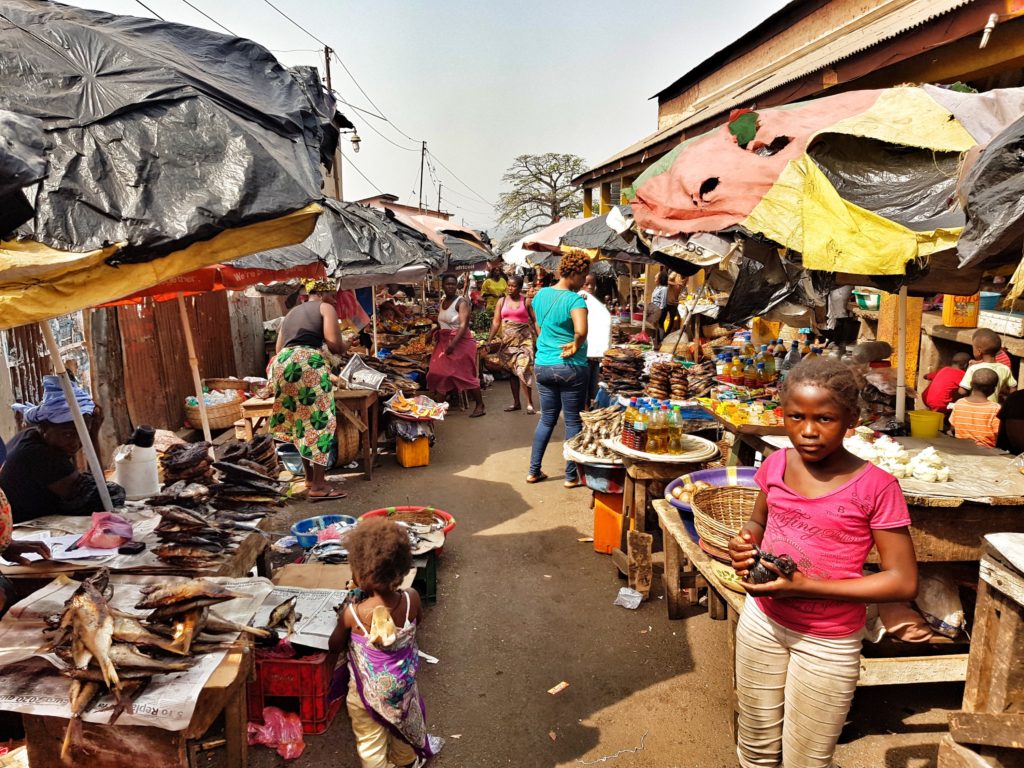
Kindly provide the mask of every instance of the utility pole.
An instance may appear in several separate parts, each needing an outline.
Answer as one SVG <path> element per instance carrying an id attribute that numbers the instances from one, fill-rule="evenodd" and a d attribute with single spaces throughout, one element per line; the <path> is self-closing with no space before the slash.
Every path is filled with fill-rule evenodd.
<path id="1" fill-rule="evenodd" d="M 424 140 L 421 144 L 421 163 L 419 185 L 419 201 L 418 206 L 420 211 L 422 211 L 424 206 L 423 191 L 424 168 L 425 164 L 426 146 L 426 141 Z"/>
<path id="2" fill-rule="evenodd" d="M 335 150 L 333 174 L 335 199 L 342 201 L 342 173 L 340 149 L 340 133 L 338 143 Z M 331 56 L 333 51 L 330 47 L 325 45 L 324 49 L 325 63 L 326 84 L 328 92 L 333 95 L 331 69 Z"/>
<path id="3" fill-rule="evenodd" d="M 438 188 L 438 196 L 437 211 L 440 216 L 441 211 L 442 191 L 442 185 L 439 181 Z"/>

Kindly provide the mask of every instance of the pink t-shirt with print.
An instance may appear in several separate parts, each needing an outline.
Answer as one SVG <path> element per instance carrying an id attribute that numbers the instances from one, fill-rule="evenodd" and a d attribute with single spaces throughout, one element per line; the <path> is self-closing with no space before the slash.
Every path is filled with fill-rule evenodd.
<path id="1" fill-rule="evenodd" d="M 844 485 L 817 499 L 807 499 L 791 489 L 783 482 L 790 450 L 781 450 L 769 455 L 756 474 L 755 481 L 767 496 L 768 516 L 761 549 L 776 555 L 789 554 L 805 576 L 818 579 L 849 579 L 861 576 L 864 563 L 873 545 L 872 529 L 888 529 L 910 525 L 910 517 L 899 483 L 892 475 L 870 464 Z M 861 630 L 865 623 L 866 610 L 863 604 L 825 599 L 757 597 L 758 605 L 770 619 L 789 629 L 814 636 L 829 638 L 846 637 Z"/>

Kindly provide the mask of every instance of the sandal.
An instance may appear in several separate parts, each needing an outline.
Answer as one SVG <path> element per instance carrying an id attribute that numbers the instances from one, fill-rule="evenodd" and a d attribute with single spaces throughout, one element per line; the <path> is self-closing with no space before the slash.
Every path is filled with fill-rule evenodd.
<path id="1" fill-rule="evenodd" d="M 537 413 L 536 412 L 533 406 L 528 406 L 525 412 L 529 415 L 534 415 Z"/>
<path id="2" fill-rule="evenodd" d="M 515 405 L 504 408 L 504 412 L 513 412 L 521 410 L 521 406 L 518 405 Z"/>
<path id="3" fill-rule="evenodd" d="M 585 486 L 584 482 L 578 479 L 574 481 L 565 481 L 562 486 L 567 489 L 572 489 Z"/>
<path id="4" fill-rule="evenodd" d="M 527 476 L 526 481 L 529 484 L 533 484 L 537 483 L 542 482 L 548 479 L 548 476 L 542 472 L 537 475 L 533 475 Z"/>
<path id="5" fill-rule="evenodd" d="M 336 488 L 330 488 L 326 493 L 320 494 L 315 494 L 311 492 L 307 492 L 307 500 L 311 502 L 319 502 L 331 500 L 338 500 L 346 498 L 348 496 L 347 492 L 341 490 Z"/>
<path id="6" fill-rule="evenodd" d="M 475 410 L 468 416 L 471 418 L 477 418 L 486 415 L 486 410 Z"/>

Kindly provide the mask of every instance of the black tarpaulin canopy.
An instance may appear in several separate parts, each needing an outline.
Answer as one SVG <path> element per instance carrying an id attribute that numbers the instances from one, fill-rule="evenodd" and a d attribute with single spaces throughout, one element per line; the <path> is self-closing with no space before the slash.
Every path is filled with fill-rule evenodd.
<path id="1" fill-rule="evenodd" d="M 38 119 L 0 109 L 0 200 L 0 237 L 4 236 L 33 216 L 33 206 L 22 191 L 26 187 L 36 183 L 44 177 L 47 165 L 45 156 L 46 142 L 42 122 Z"/>

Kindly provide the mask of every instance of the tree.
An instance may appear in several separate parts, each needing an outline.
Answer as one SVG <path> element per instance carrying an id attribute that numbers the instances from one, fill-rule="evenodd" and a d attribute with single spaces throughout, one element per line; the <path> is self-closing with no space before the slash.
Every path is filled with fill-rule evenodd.
<path id="1" fill-rule="evenodd" d="M 497 209 L 498 225 L 506 231 L 499 247 L 503 249 L 525 235 L 562 219 L 582 215 L 583 192 L 572 185 L 572 179 L 588 170 L 584 159 L 574 154 L 546 153 L 541 155 L 519 155 L 502 177 L 502 182 L 511 186 L 510 190 L 499 195 Z"/>

